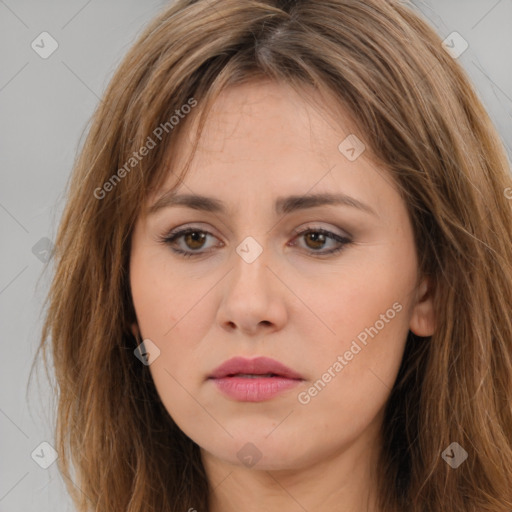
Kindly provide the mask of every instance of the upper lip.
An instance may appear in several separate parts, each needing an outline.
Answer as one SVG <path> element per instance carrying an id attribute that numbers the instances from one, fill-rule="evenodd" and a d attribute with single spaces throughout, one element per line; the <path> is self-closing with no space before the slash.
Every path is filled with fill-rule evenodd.
<path id="1" fill-rule="evenodd" d="M 224 362 L 209 375 L 209 378 L 221 378 L 238 374 L 252 374 L 256 375 L 271 374 L 291 379 L 303 380 L 303 377 L 296 372 L 277 361 L 273 359 L 265 357 L 257 357 L 252 359 L 248 359 L 241 357 L 234 357 Z"/>

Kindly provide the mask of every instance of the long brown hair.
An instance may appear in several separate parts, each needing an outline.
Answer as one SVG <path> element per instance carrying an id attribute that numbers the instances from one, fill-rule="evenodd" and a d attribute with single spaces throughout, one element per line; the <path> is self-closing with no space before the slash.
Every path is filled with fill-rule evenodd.
<path id="1" fill-rule="evenodd" d="M 510 164 L 498 135 L 462 67 L 442 48 L 441 39 L 411 6 L 397 0 L 179 0 L 170 5 L 149 24 L 122 61 L 96 111 L 67 188 L 67 201 L 55 243 L 53 280 L 46 302 L 48 308 L 40 345 L 46 362 L 51 350 L 58 392 L 56 439 L 59 466 L 78 511 L 116 512 L 208 510 L 209 486 L 196 444 L 181 432 L 160 402 L 148 369 L 132 353 L 138 344 L 129 327 L 135 319 L 128 277 L 130 242 L 133 225 L 151 191 L 163 182 L 178 134 L 187 127 L 186 104 L 201 112 L 200 134 L 207 112 L 220 91 L 233 84 L 265 78 L 331 93 L 354 121 L 355 131 L 376 163 L 385 166 L 403 194 L 413 224 L 421 274 L 430 276 L 435 286 L 436 332 L 424 339 L 410 332 L 400 371 L 387 406 L 383 432 L 384 443 L 378 470 L 382 511 L 510 512 L 512 505 L 512 215 Z M 455 470 L 443 460 L 442 452 L 455 441 L 467 451 L 468 459 Z"/>

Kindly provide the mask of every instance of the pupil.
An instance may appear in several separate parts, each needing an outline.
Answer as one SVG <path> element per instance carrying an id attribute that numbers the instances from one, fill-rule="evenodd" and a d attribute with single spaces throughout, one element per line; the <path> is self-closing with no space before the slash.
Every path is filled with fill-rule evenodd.
<path id="1" fill-rule="evenodd" d="M 310 233 L 306 236 L 311 239 L 312 239 L 315 244 L 315 242 L 318 244 L 313 246 L 316 248 L 321 247 L 325 241 L 325 235 L 321 233 Z"/>
<path id="2" fill-rule="evenodd" d="M 192 232 L 187 235 L 187 240 L 191 238 L 193 242 L 192 244 L 188 244 L 188 240 L 186 245 L 190 245 L 193 248 L 200 248 L 202 244 L 200 243 L 198 244 L 200 245 L 194 245 L 194 242 L 199 242 L 203 242 L 205 235 L 204 233 Z"/>

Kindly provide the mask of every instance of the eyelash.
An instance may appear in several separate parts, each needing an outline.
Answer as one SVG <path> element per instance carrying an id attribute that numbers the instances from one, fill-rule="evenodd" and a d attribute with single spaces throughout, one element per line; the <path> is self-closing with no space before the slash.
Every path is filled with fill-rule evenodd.
<path id="1" fill-rule="evenodd" d="M 305 230 L 295 231 L 296 238 L 308 233 L 319 233 L 325 235 L 326 237 L 339 242 L 342 246 L 323 252 L 311 250 L 305 250 L 310 255 L 315 255 L 324 256 L 337 254 L 344 250 L 346 246 L 352 243 L 351 239 L 321 228 L 306 228 Z M 165 245 L 171 245 L 178 239 L 190 233 L 202 233 L 208 235 L 215 236 L 207 231 L 195 228 L 186 228 L 175 232 L 171 232 L 165 236 L 160 238 L 159 242 Z M 196 257 L 203 255 L 210 251 L 203 252 L 185 251 L 171 246 L 171 250 L 177 254 L 185 258 Z"/>

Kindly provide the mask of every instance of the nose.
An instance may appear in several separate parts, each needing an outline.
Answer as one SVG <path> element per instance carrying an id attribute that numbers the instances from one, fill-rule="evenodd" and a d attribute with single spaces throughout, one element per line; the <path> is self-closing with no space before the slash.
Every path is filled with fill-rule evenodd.
<path id="1" fill-rule="evenodd" d="M 279 273 L 268 249 L 264 249 L 254 261 L 246 260 L 235 251 L 233 255 L 233 267 L 226 279 L 222 290 L 223 297 L 218 310 L 217 319 L 223 329 L 230 332 L 238 330 L 242 333 L 252 336 L 280 330 L 285 324 L 287 320 L 286 293 L 290 293 L 282 282 L 277 276 Z"/>

